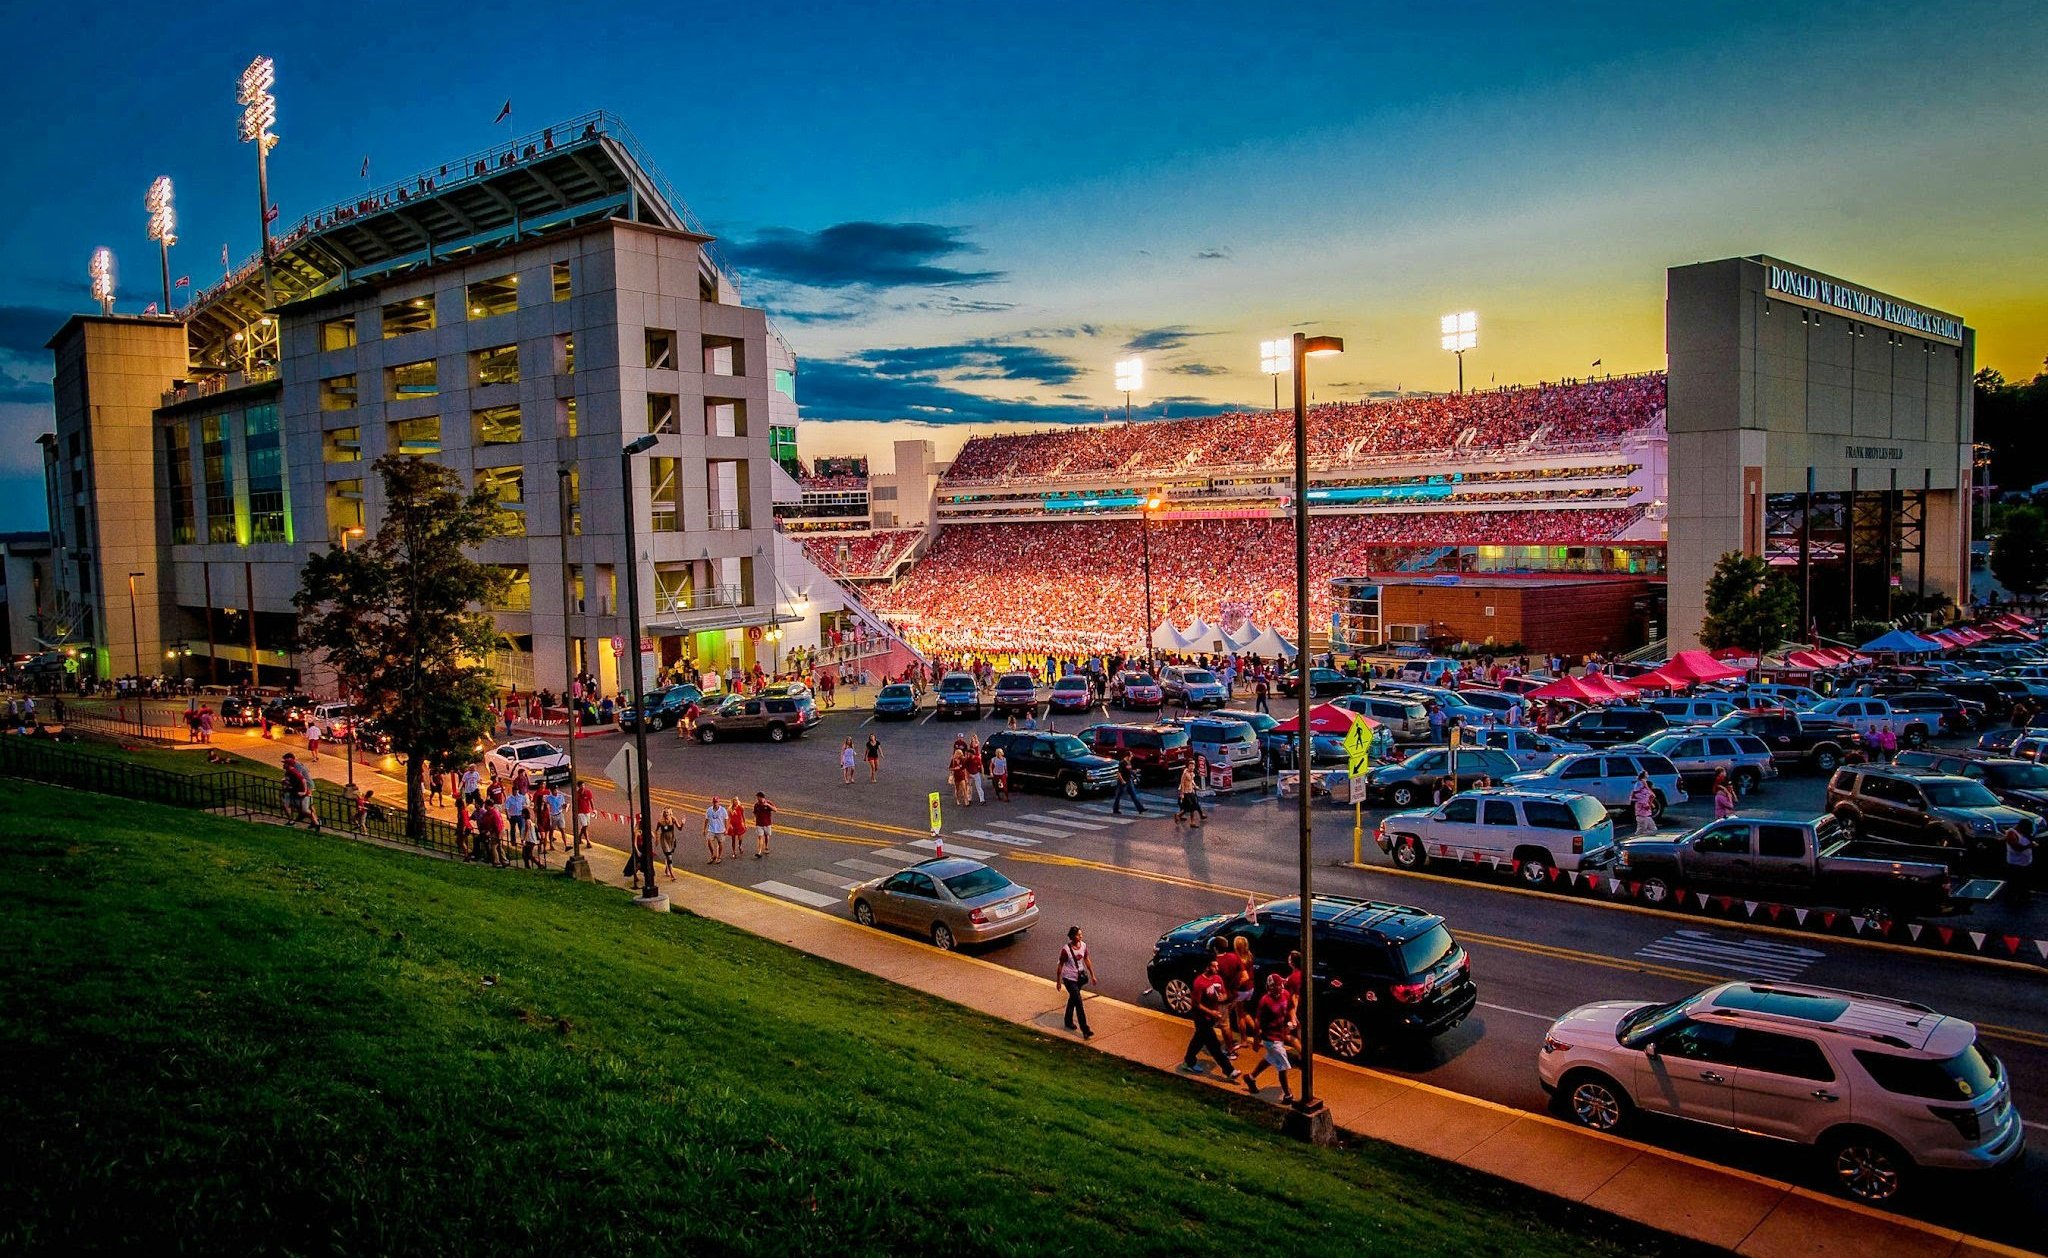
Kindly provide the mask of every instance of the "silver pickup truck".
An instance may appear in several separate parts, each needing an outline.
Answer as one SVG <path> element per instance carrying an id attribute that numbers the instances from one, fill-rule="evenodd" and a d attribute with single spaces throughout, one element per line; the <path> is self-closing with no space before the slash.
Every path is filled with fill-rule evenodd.
<path id="1" fill-rule="evenodd" d="M 1614 876 L 1639 886 L 1646 902 L 1661 903 L 1677 888 L 1731 893 L 1749 898 L 1802 905 L 1825 905 L 1885 918 L 1930 915 L 1948 904 L 1952 872 L 1934 853 L 1914 845 L 1852 837 L 1832 815 L 1805 819 L 1737 816 L 1709 823 L 1686 834 L 1621 840 Z"/>

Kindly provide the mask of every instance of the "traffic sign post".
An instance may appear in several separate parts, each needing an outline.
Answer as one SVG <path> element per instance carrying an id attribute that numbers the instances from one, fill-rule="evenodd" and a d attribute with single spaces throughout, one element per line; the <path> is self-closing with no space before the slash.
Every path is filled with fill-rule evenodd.
<path id="1" fill-rule="evenodd" d="M 942 857 L 943 853 L 941 796 L 939 792 L 933 791 L 928 794 L 929 824 L 934 843 L 935 854 Z"/>
<path id="2" fill-rule="evenodd" d="M 1354 721 L 1345 736 L 1344 743 L 1347 755 L 1351 794 L 1354 805 L 1354 842 L 1353 865 L 1362 863 L 1362 796 L 1359 785 L 1369 769 L 1370 752 L 1374 739 L 1374 728 L 1362 718 Z"/>

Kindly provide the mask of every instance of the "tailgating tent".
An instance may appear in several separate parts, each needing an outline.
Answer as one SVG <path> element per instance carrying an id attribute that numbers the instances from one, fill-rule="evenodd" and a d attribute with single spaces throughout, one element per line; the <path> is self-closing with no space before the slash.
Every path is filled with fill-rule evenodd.
<path id="1" fill-rule="evenodd" d="M 1538 700 L 1566 699 L 1582 703 L 1601 703 L 1610 701 L 1615 697 L 1610 691 L 1587 684 L 1589 679 L 1567 675 L 1525 693 L 1524 698 Z"/>
<path id="2" fill-rule="evenodd" d="M 1170 619 L 1163 620 L 1151 633 L 1150 642 L 1153 649 L 1174 652 L 1182 652 L 1190 650 L 1193 644 L 1175 629 Z"/>
<path id="3" fill-rule="evenodd" d="M 1721 661 L 1703 650 L 1688 650 L 1677 653 L 1655 671 L 1674 678 L 1682 677 L 1694 682 L 1726 680 L 1742 676 L 1747 670 Z"/>
<path id="4" fill-rule="evenodd" d="M 1293 658 L 1297 653 L 1296 649 L 1270 627 L 1260 632 L 1257 638 L 1247 644 L 1245 649 L 1247 653 L 1273 658 Z"/>
<path id="5" fill-rule="evenodd" d="M 1220 636 L 1219 632 L 1210 626 L 1198 615 L 1196 619 L 1181 635 L 1195 651 L 1206 652 L 1212 650 L 1215 642 Z"/>
<path id="6" fill-rule="evenodd" d="M 1711 653 L 1714 659 L 1728 665 L 1746 670 L 1758 667 L 1760 661 L 1756 653 L 1737 647 L 1724 647 Z"/>
<path id="7" fill-rule="evenodd" d="M 1227 653 L 1242 655 L 1248 653 L 1250 644 L 1256 641 L 1261 631 L 1254 625 L 1248 623 L 1234 636 L 1227 632 L 1220 632 Z"/>
<path id="8" fill-rule="evenodd" d="M 1667 672 L 1668 664 L 1657 669 L 1630 677 L 1617 684 L 1624 685 L 1635 691 L 1665 690 L 1682 691 L 1694 684 L 1694 679 Z"/>
<path id="9" fill-rule="evenodd" d="M 1315 734 L 1341 734 L 1349 730 L 1353 724 L 1362 723 L 1377 730 L 1379 723 L 1370 718 L 1331 703 L 1321 703 L 1312 707 L 1309 712 L 1310 731 Z M 1268 732 L 1293 732 L 1299 730 L 1298 717 L 1291 717 L 1275 726 Z"/>
<path id="10" fill-rule="evenodd" d="M 1862 645 L 1859 650 L 1865 653 L 1922 654 L 1944 650 L 1943 644 L 1926 639 L 1902 629 L 1895 629 Z"/>
<path id="11" fill-rule="evenodd" d="M 1585 676 L 1582 680 L 1588 689 L 1608 701 L 1633 699 L 1637 697 L 1631 681 L 1619 680 L 1603 673 L 1596 673 Z"/>

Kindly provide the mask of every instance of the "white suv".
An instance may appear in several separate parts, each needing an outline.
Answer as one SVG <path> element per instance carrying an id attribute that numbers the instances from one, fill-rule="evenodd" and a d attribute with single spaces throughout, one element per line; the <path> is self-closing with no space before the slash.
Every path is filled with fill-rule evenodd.
<path id="1" fill-rule="evenodd" d="M 1555 871 L 1601 870 L 1616 858 L 1612 822 L 1603 806 L 1590 796 L 1574 793 L 1487 789 L 1457 794 L 1437 808 L 1392 813 L 1381 822 L 1374 837 L 1378 846 L 1403 868 L 1420 868 L 1434 860 L 1510 863 L 1524 882 L 1536 887 L 1549 886 Z"/>
<path id="2" fill-rule="evenodd" d="M 1591 795 L 1610 809 L 1629 809 L 1637 771 L 1647 772 L 1654 795 L 1653 815 L 1660 823 L 1668 806 L 1687 802 L 1678 770 L 1667 757 L 1653 752 L 1616 748 L 1561 755 L 1541 770 L 1516 774 L 1506 779 L 1506 785 L 1529 790 L 1579 792 Z"/>
<path id="3" fill-rule="evenodd" d="M 1866 1203 L 1890 1202 L 1919 1169 L 1985 1170 L 2012 1162 L 2024 1152 L 2024 1130 L 2002 1062 L 1978 1046 L 1976 1026 L 1909 1002 L 1809 986 L 1735 981 L 1668 1004 L 1616 1000 L 1581 1006 L 1554 1022 L 1544 1039 L 1537 1064 L 1541 1084 L 1577 1122 L 1602 1131 L 1619 1131 L 1639 1110 L 1764 1136 L 1816 1149 L 1834 1189 Z"/>

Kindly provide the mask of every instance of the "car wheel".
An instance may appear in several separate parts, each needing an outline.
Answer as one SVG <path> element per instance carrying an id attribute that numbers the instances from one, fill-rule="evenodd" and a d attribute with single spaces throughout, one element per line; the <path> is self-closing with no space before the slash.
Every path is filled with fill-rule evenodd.
<path id="1" fill-rule="evenodd" d="M 1523 881 L 1533 887 L 1544 887 L 1550 884 L 1551 866 L 1547 858 L 1526 856 L 1521 859 L 1519 874 Z"/>
<path id="2" fill-rule="evenodd" d="M 1061 784 L 1061 792 L 1064 797 L 1070 800 L 1078 800 L 1082 793 L 1081 782 L 1075 778 L 1067 778 Z"/>
<path id="3" fill-rule="evenodd" d="M 1393 787 L 1389 792 L 1390 803 L 1396 808 L 1407 808 L 1413 806 L 1416 796 L 1415 788 L 1408 784 L 1400 784 Z"/>
<path id="4" fill-rule="evenodd" d="M 779 723 L 768 725 L 767 734 L 771 742 L 780 743 L 786 741 L 788 734 L 786 727 Z"/>
<path id="5" fill-rule="evenodd" d="M 1662 791 L 1653 788 L 1653 804 L 1652 817 L 1655 822 L 1662 824 L 1667 808 L 1667 799 Z"/>
<path id="6" fill-rule="evenodd" d="M 1643 880 L 1640 885 L 1643 898 L 1647 903 L 1662 904 L 1670 898 L 1670 885 L 1662 878 L 1652 877 Z"/>
<path id="7" fill-rule="evenodd" d="M 1191 983 L 1186 977 L 1175 977 L 1167 980 L 1162 986 L 1160 993 L 1163 1002 L 1170 1011 L 1178 1015 L 1186 1016 L 1192 1013 L 1195 1003 Z"/>
<path id="8" fill-rule="evenodd" d="M 1908 729 L 1902 741 L 1909 748 L 1921 748 L 1925 743 L 1929 733 L 1923 726 L 1913 726 Z"/>
<path id="9" fill-rule="evenodd" d="M 1735 777 L 1735 785 L 1738 795 L 1746 796 L 1755 792 L 1761 786 L 1761 775 L 1757 770 L 1745 769 L 1738 771 Z"/>
<path id="10" fill-rule="evenodd" d="M 1412 835 L 1402 835 L 1396 839 L 1392 855 L 1396 864 L 1406 869 L 1418 869 L 1427 864 L 1428 858 L 1426 851 L 1419 839 Z"/>
<path id="11" fill-rule="evenodd" d="M 1858 814 L 1852 809 L 1842 808 L 1833 815 L 1847 836 L 1854 839 L 1859 836 L 1861 829 L 1861 820 Z"/>
<path id="12" fill-rule="evenodd" d="M 1874 927 L 1881 933 L 1886 933 L 1894 917 L 1892 909 L 1888 905 L 1878 904 L 1876 905 L 1866 905 L 1860 908 L 1857 915 L 1865 919 L 1866 925 Z"/>
<path id="13" fill-rule="evenodd" d="M 875 923 L 875 916 L 871 907 L 865 900 L 857 900 L 853 907 L 853 917 L 856 922 L 867 927 L 873 927 Z"/>
<path id="14" fill-rule="evenodd" d="M 1573 1121 L 1594 1130 L 1610 1133 L 1618 1133 L 1626 1128 L 1633 1115 L 1633 1106 L 1627 1095 L 1615 1081 L 1603 1074 L 1587 1071 L 1569 1078 L 1562 1090 L 1567 1112 Z"/>
<path id="15" fill-rule="evenodd" d="M 1366 1042 L 1362 1028 L 1357 1021 L 1348 1015 L 1340 1014 L 1327 1020 L 1324 1027 L 1324 1039 L 1326 1051 L 1333 1057 L 1347 1062 L 1356 1061 L 1365 1054 Z"/>
<path id="16" fill-rule="evenodd" d="M 1845 1196 L 1867 1204 L 1887 1203 L 1896 1199 L 1902 1190 L 1909 1172 L 1910 1162 L 1898 1147 L 1874 1132 L 1852 1131 L 1832 1137 L 1825 1146 L 1825 1163 L 1834 1188 Z"/>
<path id="17" fill-rule="evenodd" d="M 1832 747 L 1821 747 L 1812 752 L 1811 761 L 1814 767 L 1822 773 L 1831 773 L 1840 765 L 1840 753 Z"/>
<path id="18" fill-rule="evenodd" d="M 931 930 L 931 943 L 938 949 L 942 951 L 953 951 L 956 946 L 956 941 L 952 931 L 944 922 L 933 923 Z"/>
<path id="19" fill-rule="evenodd" d="M 716 738 L 716 730 L 710 726 L 700 726 L 695 733 L 700 744 L 712 744 Z"/>

